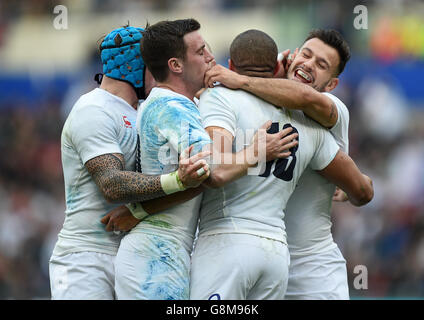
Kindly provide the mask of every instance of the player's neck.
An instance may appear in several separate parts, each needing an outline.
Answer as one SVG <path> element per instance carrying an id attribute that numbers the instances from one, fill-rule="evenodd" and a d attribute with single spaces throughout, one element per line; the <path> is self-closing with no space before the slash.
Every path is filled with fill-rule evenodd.
<path id="1" fill-rule="evenodd" d="M 179 79 L 175 79 L 171 80 L 172 79 L 167 79 L 166 81 L 162 82 L 157 82 L 156 87 L 157 87 L 170 90 L 185 96 L 189 99 L 193 101 L 195 94 L 195 92 L 189 88 L 189 86 Z"/>
<path id="2" fill-rule="evenodd" d="M 133 89 L 131 85 L 123 81 L 115 80 L 108 77 L 104 76 L 101 83 L 100 88 L 106 91 L 123 99 L 124 100 L 135 109 L 137 110 L 138 104 L 138 99 L 134 89 Z"/>

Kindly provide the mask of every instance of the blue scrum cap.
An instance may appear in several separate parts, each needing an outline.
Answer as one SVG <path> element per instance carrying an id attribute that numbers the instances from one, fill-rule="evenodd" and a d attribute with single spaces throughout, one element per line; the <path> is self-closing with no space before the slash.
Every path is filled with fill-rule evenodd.
<path id="1" fill-rule="evenodd" d="M 143 37 L 141 32 L 145 29 L 127 26 L 114 30 L 107 35 L 101 44 L 101 58 L 103 66 L 103 74 L 114 79 L 128 82 L 133 86 L 139 99 L 145 98 L 144 95 L 144 79 L 145 65 L 141 55 L 140 46 L 140 39 Z"/>

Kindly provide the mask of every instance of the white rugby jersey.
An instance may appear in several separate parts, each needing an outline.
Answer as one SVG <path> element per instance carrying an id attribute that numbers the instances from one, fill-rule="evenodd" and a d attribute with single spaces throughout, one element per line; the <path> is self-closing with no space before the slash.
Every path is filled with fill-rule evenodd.
<path id="1" fill-rule="evenodd" d="M 237 152 L 244 148 L 244 144 L 248 144 L 255 131 L 268 120 L 273 121 L 272 132 L 276 132 L 288 126 L 292 126 L 299 134 L 299 145 L 292 150 L 292 154 L 289 158 L 276 160 L 268 162 L 266 170 L 261 176 L 255 175 L 247 175 L 219 189 L 209 189 L 204 192 L 201 206 L 200 217 L 199 235 L 205 235 L 221 233 L 246 233 L 274 239 L 286 243 L 286 233 L 283 219 L 285 206 L 296 185 L 299 178 L 308 165 L 317 170 L 325 168 L 334 158 L 339 148 L 329 132 L 299 111 L 291 111 L 275 107 L 259 98 L 241 90 L 232 90 L 222 87 L 217 87 L 212 89 L 208 89 L 201 95 L 199 107 L 205 127 L 214 126 L 226 129 L 235 137 L 233 141 L 233 152 Z"/>
<path id="2" fill-rule="evenodd" d="M 66 204 L 65 219 L 52 255 L 62 255 L 74 252 L 93 251 L 115 255 L 119 245 L 121 237 L 111 232 L 106 232 L 105 227 L 100 221 L 103 216 L 118 205 L 107 202 L 84 165 L 88 160 L 104 154 L 113 153 L 123 154 L 125 161 L 125 170 L 135 171 L 135 153 L 137 140 L 136 123 L 136 110 L 121 98 L 111 94 L 99 87 L 80 97 L 72 109 L 62 129 L 61 143 L 62 161 L 64 176 Z"/>
<path id="3" fill-rule="evenodd" d="M 183 95 L 174 92 L 170 90 L 155 87 L 139 109 L 137 119 L 137 129 L 140 139 L 140 161 L 142 172 L 148 175 L 165 174 L 176 170 L 178 166 L 179 154 L 189 146 L 194 145 L 191 156 L 201 151 L 203 146 L 211 144 L 211 139 L 203 127 L 198 108 L 192 101 Z M 201 194 L 191 200 L 147 217 L 131 230 L 131 234 L 139 232 L 155 235 L 160 234 L 162 238 L 170 239 L 172 241 L 181 241 L 187 251 L 191 252 L 197 223 Z"/>
<path id="4" fill-rule="evenodd" d="M 291 255 L 302 255 L 326 251 L 336 247 L 332 237 L 331 230 L 332 225 L 330 216 L 333 195 L 335 190 L 335 186 L 329 182 L 311 168 L 307 168 L 301 177 L 295 191 L 287 203 L 285 221 L 287 230 L 289 250 Z M 323 93 L 332 99 L 337 108 L 338 114 L 338 118 L 337 122 L 330 130 L 337 143 L 344 152 L 348 154 L 348 136 L 349 114 L 348 110 L 342 101 L 330 93 Z"/>

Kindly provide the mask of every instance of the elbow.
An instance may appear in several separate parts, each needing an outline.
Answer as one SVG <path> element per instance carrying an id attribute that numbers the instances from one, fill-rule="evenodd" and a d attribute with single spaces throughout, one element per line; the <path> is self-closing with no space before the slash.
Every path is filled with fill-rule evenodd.
<path id="1" fill-rule="evenodd" d="M 367 204 L 371 201 L 373 197 L 373 193 L 367 193 L 356 199 L 355 203 L 353 203 L 354 205 L 360 207 L 358 206 L 363 206 Z"/>
<path id="2" fill-rule="evenodd" d="M 321 121 L 322 123 L 320 124 L 326 128 L 331 129 L 337 122 L 337 118 L 331 117 L 330 118 L 326 118 Z"/>
<path id="3" fill-rule="evenodd" d="M 372 200 L 374 196 L 374 190 L 372 186 L 368 189 L 368 190 L 364 197 L 364 199 L 365 203 L 363 204 L 366 204 L 372 201 Z"/>
<path id="4" fill-rule="evenodd" d="M 352 197 L 353 199 L 352 204 L 359 207 L 359 206 L 363 206 L 367 204 L 372 200 L 374 195 L 374 191 L 372 186 L 369 186 L 365 187 L 361 187 L 361 188 L 357 194 L 356 194 Z"/>

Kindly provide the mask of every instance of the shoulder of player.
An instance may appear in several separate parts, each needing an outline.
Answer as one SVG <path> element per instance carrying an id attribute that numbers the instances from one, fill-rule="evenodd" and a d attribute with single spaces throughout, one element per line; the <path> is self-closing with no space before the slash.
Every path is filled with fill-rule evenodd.
<path id="1" fill-rule="evenodd" d="M 164 95 L 163 91 L 155 91 L 149 95 L 149 96 L 143 104 L 147 109 L 152 110 L 153 106 L 157 111 L 164 110 L 168 111 L 174 109 L 181 110 L 192 109 L 196 109 L 196 104 L 191 100 L 185 96 L 181 94 L 175 93 L 171 91 L 167 90 Z"/>
<path id="2" fill-rule="evenodd" d="M 199 111 L 194 102 L 185 97 L 173 96 L 159 96 L 149 103 L 146 99 L 147 104 L 144 105 L 141 114 L 138 115 L 138 125 L 144 128 L 142 130 L 148 130 L 147 128 L 158 126 L 163 127 L 174 127 L 174 124 L 178 123 L 181 121 L 186 121 L 190 123 L 196 122 L 200 123 L 201 120 Z"/>
<path id="3" fill-rule="evenodd" d="M 105 109 L 111 108 L 116 109 L 116 106 L 121 106 L 130 107 L 126 101 L 119 97 L 110 93 L 105 90 L 98 88 L 96 88 L 91 91 L 81 96 L 77 103 L 79 102 L 82 105 L 87 105 L 99 107 Z"/>
<path id="4" fill-rule="evenodd" d="M 201 108 L 207 104 L 218 102 L 218 104 L 223 105 L 229 107 L 233 109 L 238 107 L 241 104 L 243 104 L 244 99 L 248 99 L 252 95 L 246 91 L 240 90 L 235 90 L 227 88 L 221 85 L 212 88 L 208 88 L 204 91 L 200 97 L 199 104 L 199 108 Z"/>
<path id="5" fill-rule="evenodd" d="M 241 89 L 231 89 L 226 87 L 222 85 L 218 85 L 212 88 L 206 88 L 204 92 L 202 93 L 201 98 L 205 96 L 218 97 L 222 97 L 227 98 L 225 97 L 244 96 L 248 96 L 251 94 Z"/>
<path id="6" fill-rule="evenodd" d="M 74 105 L 73 109 L 77 109 L 73 112 L 77 114 L 73 115 L 79 117 L 95 116 L 99 116 L 106 115 L 112 118 L 120 118 L 124 115 L 135 115 L 136 110 L 132 107 L 125 101 L 121 98 L 113 95 L 102 89 L 97 88 L 80 97 L 80 98 Z"/>
<path id="7" fill-rule="evenodd" d="M 69 136 L 71 140 L 84 137 L 92 136 L 97 134 L 100 132 L 120 132 L 120 131 L 128 128 L 132 128 L 135 124 L 136 113 L 128 112 L 124 112 L 115 106 L 108 107 L 105 105 L 101 105 L 98 103 L 93 104 L 89 103 L 85 104 L 81 104 L 75 105 L 69 116 L 63 129 L 65 136 Z"/>

